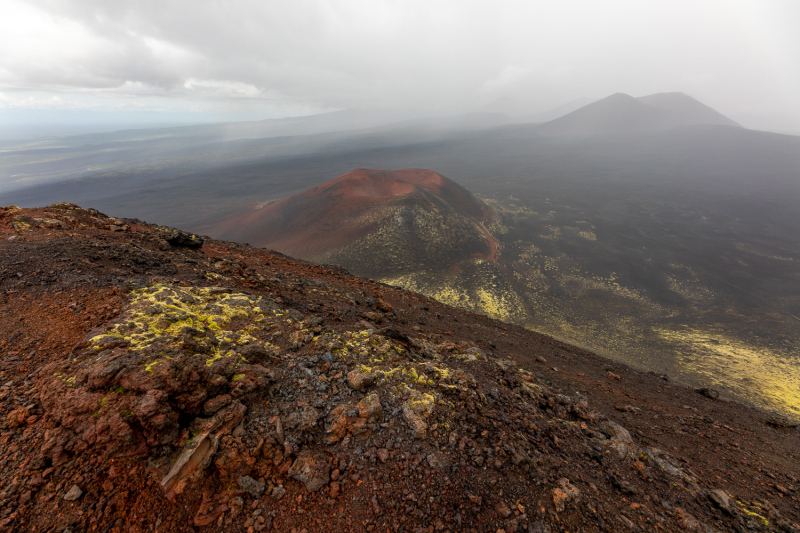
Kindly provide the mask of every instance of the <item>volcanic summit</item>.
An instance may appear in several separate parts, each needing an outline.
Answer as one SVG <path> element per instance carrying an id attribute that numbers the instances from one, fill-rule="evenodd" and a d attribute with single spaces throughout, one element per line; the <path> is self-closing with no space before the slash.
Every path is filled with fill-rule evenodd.
<path id="1" fill-rule="evenodd" d="M 473 258 L 495 259 L 495 241 L 481 224 L 493 217 L 492 209 L 466 189 L 437 172 L 422 169 L 388 170 L 356 169 L 320 185 L 266 205 L 254 212 L 235 216 L 205 230 L 216 236 L 278 251 L 294 257 L 316 262 L 337 264 L 362 275 L 375 276 L 422 270 L 447 270 Z"/>

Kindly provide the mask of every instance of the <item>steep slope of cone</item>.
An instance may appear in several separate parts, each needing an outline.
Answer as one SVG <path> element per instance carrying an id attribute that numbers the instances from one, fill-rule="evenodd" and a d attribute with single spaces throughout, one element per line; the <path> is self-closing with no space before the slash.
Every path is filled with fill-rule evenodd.
<path id="1" fill-rule="evenodd" d="M 424 270 L 445 270 L 474 257 L 492 258 L 495 254 L 493 237 L 480 225 L 493 215 L 490 208 L 464 188 L 438 173 L 428 170 L 412 169 L 393 171 L 357 169 L 313 188 L 271 203 L 252 213 L 237 216 L 203 230 L 212 235 L 278 251 L 294 257 L 324 263 L 337 264 L 362 275 L 379 276 Z"/>
<path id="2" fill-rule="evenodd" d="M 682 125 L 702 124 L 740 127 L 739 124 L 710 107 L 686 94 L 677 92 L 657 93 L 636 98 L 641 102 L 653 107 L 666 110 L 670 112 L 674 120 Z"/>

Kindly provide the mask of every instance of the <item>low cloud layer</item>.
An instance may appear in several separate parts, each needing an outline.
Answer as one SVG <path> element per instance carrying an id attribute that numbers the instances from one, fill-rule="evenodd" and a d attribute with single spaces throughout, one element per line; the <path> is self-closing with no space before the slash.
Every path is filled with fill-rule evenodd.
<path id="1" fill-rule="evenodd" d="M 77 0 L 6 0 L 0 24 L 0 108 L 44 107 L 172 110 L 236 114 L 247 109 L 255 119 L 345 108 L 414 108 L 438 114 L 490 109 L 518 115 L 543 110 L 581 97 L 598 98 L 617 91 L 638 95 L 668 91 L 687 92 L 748 126 L 800 130 L 800 45 L 800 4 L 794 1 L 674 0 L 661 2 L 621 1 L 444 1 L 316 0 L 211 2 L 192 0 L 120 2 L 88 2 Z"/>

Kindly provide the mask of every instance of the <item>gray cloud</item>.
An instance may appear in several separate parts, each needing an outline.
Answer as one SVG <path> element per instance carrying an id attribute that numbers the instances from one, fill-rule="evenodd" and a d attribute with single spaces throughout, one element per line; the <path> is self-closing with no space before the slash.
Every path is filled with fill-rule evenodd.
<path id="1" fill-rule="evenodd" d="M 617 91 L 636 95 L 683 90 L 749 126 L 800 129 L 800 35 L 800 4 L 792 1 L 680 0 L 642 2 L 637 0 L 587 1 L 386 1 L 374 0 L 208 1 L 190 0 L 122 2 L 89 2 L 78 0 L 7 0 L 0 31 L 0 105 L 31 93 L 57 93 L 68 102 L 71 95 L 92 95 L 101 104 L 150 106 L 156 96 L 160 106 L 215 108 L 247 106 L 274 114 L 355 107 L 407 107 L 446 113 L 479 109 L 523 113 L 546 109 L 580 97 L 601 97 Z"/>

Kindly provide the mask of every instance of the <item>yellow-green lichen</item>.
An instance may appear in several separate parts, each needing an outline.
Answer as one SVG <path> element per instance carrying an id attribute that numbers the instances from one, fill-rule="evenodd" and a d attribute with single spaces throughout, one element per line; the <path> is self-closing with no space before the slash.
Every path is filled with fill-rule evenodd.
<path id="1" fill-rule="evenodd" d="M 377 381 L 388 380 L 397 380 L 406 383 L 430 386 L 435 385 L 435 381 L 424 372 L 417 367 L 428 368 L 426 364 L 404 363 L 396 366 L 390 366 L 382 368 L 372 367 L 362 364 L 357 367 L 358 372 L 364 374 L 371 374 L 375 375 Z M 446 370 L 430 365 L 431 370 L 439 373 L 439 377 L 446 376 Z"/>
<path id="2" fill-rule="evenodd" d="M 456 350 L 450 356 L 461 360 L 469 362 L 473 361 L 486 360 L 486 356 L 482 353 L 480 349 L 474 347 L 463 351 Z"/>
<path id="3" fill-rule="evenodd" d="M 21 233 L 24 231 L 29 230 L 33 227 L 30 223 L 23 221 L 19 220 L 11 222 L 14 229 L 17 233 Z"/>
<path id="4" fill-rule="evenodd" d="M 217 287 L 181 287 L 165 284 L 158 284 L 131 291 L 120 321 L 104 333 L 93 338 L 89 344 L 98 354 L 98 362 L 107 352 L 106 347 L 127 346 L 130 350 L 142 352 L 145 356 L 142 361 L 146 371 L 152 373 L 156 365 L 171 358 L 166 354 L 190 344 L 209 367 L 222 358 L 238 357 L 237 364 L 248 361 L 237 354 L 238 347 L 260 342 L 258 337 L 268 332 L 272 338 L 280 334 L 283 327 L 291 323 L 292 312 L 279 309 L 274 302 L 264 298 Z M 265 341 L 262 346 L 269 355 L 276 356 L 281 352 L 278 346 Z"/>
<path id="5" fill-rule="evenodd" d="M 231 350 L 224 352 L 214 348 L 212 351 L 211 356 L 207 358 L 205 362 L 206 366 L 211 366 L 217 361 L 225 357 L 231 357 L 236 354 Z"/>
<path id="6" fill-rule="evenodd" d="M 333 333 L 319 336 L 314 339 L 314 344 L 321 350 L 330 351 L 332 355 L 339 359 L 354 359 L 376 364 L 383 362 L 395 355 L 400 356 L 404 355 L 407 351 L 401 346 L 394 344 L 383 336 L 373 334 L 368 330 L 348 331 L 341 334 Z"/>
<path id="7" fill-rule="evenodd" d="M 193 328 L 204 331 L 220 332 L 223 340 L 234 341 L 233 332 L 222 330 L 226 325 L 236 318 L 253 318 L 262 314 L 258 304 L 261 298 L 252 298 L 241 293 L 216 291 L 212 288 L 202 287 L 182 288 L 160 284 L 131 292 L 126 318 L 128 322 L 117 326 L 106 334 L 97 337 L 93 340 L 96 344 L 104 337 L 121 337 L 130 342 L 132 349 L 143 348 L 150 344 L 155 337 L 169 337 L 178 338 L 183 328 Z M 131 329 L 136 332 L 129 335 L 124 334 Z"/>
<path id="8" fill-rule="evenodd" d="M 766 518 L 759 514 L 755 512 L 748 509 L 742 502 L 737 500 L 736 502 L 742 512 L 746 515 L 752 518 L 756 518 L 760 520 L 764 526 L 769 526 L 769 522 Z"/>
<path id="9" fill-rule="evenodd" d="M 413 391 L 412 396 L 403 404 L 420 416 L 428 417 L 432 412 L 435 404 L 435 398 L 432 394 L 419 392 L 420 391 Z"/>

